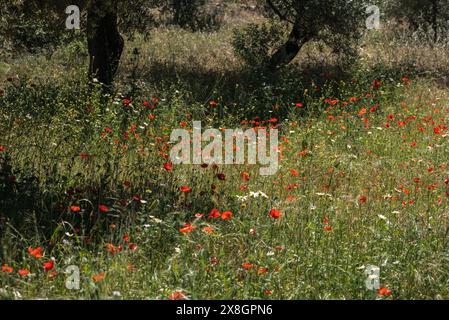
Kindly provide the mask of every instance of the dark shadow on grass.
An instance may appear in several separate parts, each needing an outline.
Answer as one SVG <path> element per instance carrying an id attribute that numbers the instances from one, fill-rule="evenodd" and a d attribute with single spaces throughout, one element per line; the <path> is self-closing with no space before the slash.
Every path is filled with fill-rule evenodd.
<path id="1" fill-rule="evenodd" d="M 363 70 L 354 65 L 343 67 L 337 65 L 315 64 L 291 65 L 277 71 L 273 71 L 265 69 L 246 68 L 238 70 L 217 71 L 205 69 L 201 66 L 194 66 L 174 65 L 162 62 L 156 62 L 139 71 L 139 77 L 162 94 L 170 87 L 189 92 L 191 104 L 202 104 L 208 108 L 210 100 L 218 101 L 221 106 L 226 106 L 220 116 L 243 120 L 260 119 L 266 120 L 274 117 L 281 119 L 288 117 L 292 105 L 298 102 L 304 103 L 306 93 L 308 97 L 316 101 L 323 97 L 328 98 L 345 99 L 350 92 L 342 91 L 341 82 L 350 83 L 356 78 L 358 84 L 358 91 L 362 88 L 368 92 L 375 78 L 387 84 L 392 80 L 397 83 L 405 76 L 411 79 L 424 75 L 422 71 L 414 69 L 414 65 L 403 65 L 392 68 L 380 65 L 368 70 Z M 308 109 L 307 103 L 298 115 L 306 113 L 309 117 L 319 116 L 323 110 L 317 109 Z M 353 92 L 361 94 L 366 92 Z"/>
<path id="2" fill-rule="evenodd" d="M 327 65 L 314 65 L 302 66 L 292 65 L 281 70 L 275 71 L 264 68 L 245 68 L 238 70 L 215 71 L 198 66 L 175 65 L 161 61 L 155 62 L 138 71 L 138 78 L 150 84 L 158 92 L 164 93 L 170 85 L 190 93 L 192 104 L 199 103 L 208 106 L 210 101 L 216 101 L 226 108 L 224 116 L 234 117 L 240 119 L 268 119 L 275 116 L 280 117 L 288 116 L 286 105 L 303 101 L 305 89 L 314 94 L 315 89 L 331 81 L 350 80 L 352 76 L 337 66 Z M 276 114 L 272 114 L 274 105 L 279 105 L 278 109 L 274 108 Z M 315 95 L 319 97 L 319 91 Z M 319 110 L 315 111 L 319 114 Z"/>

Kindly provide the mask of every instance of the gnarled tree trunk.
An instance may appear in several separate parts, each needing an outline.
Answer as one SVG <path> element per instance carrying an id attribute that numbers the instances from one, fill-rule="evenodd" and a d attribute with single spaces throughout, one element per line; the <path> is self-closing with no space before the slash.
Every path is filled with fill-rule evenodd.
<path id="1" fill-rule="evenodd" d="M 434 43 L 437 43 L 438 39 L 438 19 L 439 11 L 438 4 L 438 0 L 432 0 L 432 24 L 434 35 Z"/>
<path id="2" fill-rule="evenodd" d="M 121 55 L 124 47 L 124 41 L 118 30 L 117 21 L 117 0 L 91 0 L 88 5 L 87 10 L 87 29 L 88 47 L 90 58 L 89 74 L 91 78 L 96 78 L 100 82 L 107 86 L 111 85 L 119 64 Z"/>
<path id="3" fill-rule="evenodd" d="M 306 43 L 313 37 L 307 32 L 307 28 L 301 23 L 299 17 L 293 25 L 292 31 L 291 32 L 286 43 L 279 48 L 272 56 L 269 63 L 271 68 L 276 69 L 284 66 L 290 63 L 297 55 L 305 43 Z"/>

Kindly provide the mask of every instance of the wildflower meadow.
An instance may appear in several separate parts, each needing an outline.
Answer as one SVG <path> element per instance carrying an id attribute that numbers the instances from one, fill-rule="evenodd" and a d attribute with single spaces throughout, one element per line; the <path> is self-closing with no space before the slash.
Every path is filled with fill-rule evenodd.
<path id="1" fill-rule="evenodd" d="M 82 36 L 84 30 L 61 30 L 74 36 L 45 49 L 12 53 L 5 48 L 0 54 L 0 299 L 274 300 L 335 299 L 374 300 L 449 299 L 449 105 L 447 41 L 428 43 L 392 23 L 393 19 L 382 18 L 381 28 L 365 29 L 356 46 L 357 58 L 344 58 L 318 40 L 307 42 L 293 61 L 277 69 L 248 63 L 250 55 L 242 43 L 248 44 L 247 34 L 240 30 L 250 23 L 267 29 L 261 33 L 247 29 L 263 39 L 272 33 L 285 40 L 289 33 L 273 30 L 280 22 L 269 20 L 257 6 L 234 1 L 217 1 L 226 14 L 219 28 L 199 30 L 166 23 L 155 26 L 147 37 L 136 31 L 132 37 L 124 36 L 124 48 L 112 85 L 105 88 L 102 79 L 92 75 L 89 49 Z"/>

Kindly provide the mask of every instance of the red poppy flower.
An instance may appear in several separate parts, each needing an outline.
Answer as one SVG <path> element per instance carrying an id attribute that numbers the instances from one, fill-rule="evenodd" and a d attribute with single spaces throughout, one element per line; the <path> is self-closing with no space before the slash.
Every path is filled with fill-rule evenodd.
<path id="1" fill-rule="evenodd" d="M 267 268 L 261 267 L 257 270 L 259 271 L 256 273 L 260 274 L 258 275 L 268 273 L 269 269 Z"/>
<path id="2" fill-rule="evenodd" d="M 165 170 L 170 171 L 172 171 L 173 165 L 170 163 L 165 163 L 164 166 Z"/>
<path id="3" fill-rule="evenodd" d="M 75 213 L 80 211 L 82 209 L 78 206 L 74 205 L 70 207 L 70 210 Z"/>
<path id="4" fill-rule="evenodd" d="M 181 186 L 180 189 L 181 192 L 185 193 L 189 193 L 191 192 L 191 188 L 187 186 Z"/>
<path id="5" fill-rule="evenodd" d="M 127 266 L 127 270 L 130 271 L 135 271 L 136 269 L 136 267 L 132 264 L 128 264 Z"/>
<path id="6" fill-rule="evenodd" d="M 358 113 L 358 116 L 362 116 L 366 114 L 367 113 L 367 109 L 366 108 L 362 108 Z"/>
<path id="7" fill-rule="evenodd" d="M 100 204 L 99 207 L 98 206 L 100 212 L 105 213 L 109 212 L 109 208 L 107 206 Z"/>
<path id="8" fill-rule="evenodd" d="M 219 173 L 218 175 L 217 173 L 217 178 L 222 181 L 226 180 L 226 177 L 224 173 Z"/>
<path id="9" fill-rule="evenodd" d="M 248 270 L 252 268 L 253 268 L 253 264 L 249 263 L 243 263 L 242 266 L 243 269 Z"/>
<path id="10" fill-rule="evenodd" d="M 187 300 L 186 294 L 184 292 L 180 291 L 177 291 L 173 293 L 169 296 L 169 300 Z"/>
<path id="11" fill-rule="evenodd" d="M 289 185 L 286 187 L 286 190 L 292 190 L 298 187 L 300 185 L 297 183 Z"/>
<path id="12" fill-rule="evenodd" d="M 28 276 L 30 272 L 28 269 L 20 269 L 19 271 L 18 269 L 18 274 L 23 277 Z"/>
<path id="13" fill-rule="evenodd" d="M 42 253 L 43 249 L 42 247 L 37 247 L 39 248 L 33 249 L 31 246 L 30 248 L 29 246 L 28 251 L 30 255 L 35 257 L 35 258 L 39 259 L 43 257 Z"/>
<path id="14" fill-rule="evenodd" d="M 212 227 L 208 226 L 207 226 L 202 229 L 202 230 L 210 234 L 211 234 L 215 231 L 214 230 Z"/>
<path id="15" fill-rule="evenodd" d="M 219 264 L 219 262 L 218 258 L 214 257 L 213 256 L 210 260 L 212 266 L 215 266 Z"/>
<path id="16" fill-rule="evenodd" d="M 330 226 L 325 226 L 324 229 L 325 231 L 330 232 L 334 229 Z"/>
<path id="17" fill-rule="evenodd" d="M 215 209 L 212 209 L 208 217 L 208 219 L 216 218 L 220 218 L 221 214 L 220 213 L 217 209 L 213 208 Z"/>
<path id="18" fill-rule="evenodd" d="M 381 81 L 378 80 L 374 80 L 373 83 L 374 88 L 377 90 L 379 90 L 382 84 Z"/>
<path id="19" fill-rule="evenodd" d="M 128 247 L 131 251 L 133 251 L 137 250 L 137 244 L 135 243 L 130 243 Z"/>
<path id="20" fill-rule="evenodd" d="M 264 294 L 267 295 L 272 295 L 273 291 L 272 293 L 272 290 L 270 290 L 266 289 L 265 291 L 264 289 Z"/>
<path id="21" fill-rule="evenodd" d="M 248 172 L 242 172 L 241 174 L 243 181 L 248 181 L 250 180 L 250 176 Z"/>
<path id="22" fill-rule="evenodd" d="M 378 290 L 378 294 L 381 296 L 389 296 L 393 293 L 390 290 L 385 287 L 382 287 Z"/>
<path id="23" fill-rule="evenodd" d="M 121 245 L 117 247 L 114 245 L 110 243 L 106 244 L 106 245 L 108 252 L 112 254 L 113 255 L 114 255 L 121 252 L 122 251 L 122 247 Z"/>
<path id="24" fill-rule="evenodd" d="M 365 196 L 360 196 L 359 201 L 360 204 L 362 204 L 366 203 L 367 199 L 367 197 Z"/>
<path id="25" fill-rule="evenodd" d="M 179 230 L 181 231 L 179 232 L 184 233 L 189 233 L 195 230 L 196 228 L 196 227 L 191 225 L 187 223 L 183 225 L 185 226 Z"/>
<path id="26" fill-rule="evenodd" d="M 5 264 L 4 263 L 1 267 L 1 270 L 2 272 L 11 273 L 13 272 L 13 268 Z"/>
<path id="27" fill-rule="evenodd" d="M 275 209 L 271 209 L 269 213 L 270 217 L 274 219 L 279 219 L 281 216 L 281 212 Z"/>
<path id="28" fill-rule="evenodd" d="M 6 148 L 2 145 L 0 145 L 0 152 L 3 152 L 5 149 Z"/>
<path id="29" fill-rule="evenodd" d="M 102 281 L 105 277 L 105 273 L 103 272 L 100 273 L 92 276 L 93 281 L 97 283 Z"/>
<path id="30" fill-rule="evenodd" d="M 54 262 L 55 261 L 51 260 L 47 262 L 45 262 L 44 261 L 43 266 L 46 272 L 47 272 L 53 269 L 54 267 Z"/>
<path id="31" fill-rule="evenodd" d="M 233 213 L 228 211 L 229 212 L 226 212 L 222 213 L 221 217 L 223 221 L 224 220 L 225 221 L 231 219 L 233 215 Z"/>

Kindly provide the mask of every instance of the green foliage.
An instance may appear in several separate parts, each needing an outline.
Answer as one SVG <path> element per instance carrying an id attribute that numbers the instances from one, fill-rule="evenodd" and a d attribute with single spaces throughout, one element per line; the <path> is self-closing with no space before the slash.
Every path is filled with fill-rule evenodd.
<path id="1" fill-rule="evenodd" d="M 384 7 L 387 12 L 387 17 L 392 17 L 405 24 L 414 32 L 416 32 L 421 41 L 442 42 L 447 42 L 449 29 L 449 3 L 445 0 L 401 0 L 397 1 L 387 1 L 383 2 Z"/>
<path id="2" fill-rule="evenodd" d="M 233 29 L 233 36 L 232 45 L 237 55 L 250 66 L 260 66 L 268 63 L 272 49 L 280 46 L 285 39 L 286 35 L 286 30 L 281 24 L 273 23 L 268 23 L 260 24 L 250 23 L 244 27 Z"/>
<path id="3" fill-rule="evenodd" d="M 372 264 L 381 267 L 381 285 L 390 288 L 395 299 L 447 297 L 448 269 L 446 209 L 448 201 L 443 177 L 447 173 L 443 166 L 447 149 L 444 137 L 434 134 L 434 126 L 445 122 L 440 118 L 448 100 L 429 101 L 429 88 L 426 83 L 404 82 L 402 73 L 388 74 L 381 69 L 373 75 L 362 68 L 353 74 L 355 82 L 327 78 L 323 75 L 303 76 L 285 71 L 277 78 L 260 78 L 259 82 L 235 84 L 233 93 L 218 85 L 210 98 L 216 102 L 215 106 L 194 99 L 193 93 L 180 84 L 168 86 L 158 92 L 152 87 L 142 87 L 141 94 L 126 101 L 119 95 L 105 97 L 95 88 L 89 90 L 84 81 L 61 76 L 46 83 L 13 80 L 0 100 L 0 186 L 0 263 L 13 267 L 13 273 L 0 272 L 3 298 L 12 300 L 18 291 L 23 298 L 146 299 L 166 299 L 174 292 L 181 291 L 191 299 L 384 299 L 365 287 L 365 267 Z M 280 173 L 271 177 L 260 177 L 256 166 L 174 166 L 171 172 L 163 168 L 169 148 L 168 135 L 184 121 L 190 124 L 192 119 L 201 119 L 204 126 L 231 128 L 243 126 L 242 120 L 252 120 L 255 126 L 280 124 L 282 158 Z M 65 289 L 65 267 L 76 264 L 81 270 L 81 290 Z M 206 219 L 212 208 L 234 212 L 231 220 Z M 27 252 L 29 247 L 43 247 L 43 257 L 39 260 Z M 55 260 L 54 274 L 43 269 L 42 262 Z M 281 210 L 282 217 L 275 221 L 268 214 L 273 207 Z M 186 222 L 196 227 L 190 234 L 180 233 Z M 192 193 L 182 195 L 178 188 L 183 185 L 191 186 Z M 30 269 L 31 276 L 19 276 L 18 269 Z M 251 196 L 249 191 L 265 193 L 268 198 Z M 434 114 L 435 123 L 420 121 Z M 373 87 L 373 79 L 381 81 L 380 90 Z M 226 180 L 218 180 L 217 173 L 225 173 Z M 99 204 L 107 206 L 108 212 L 100 212 Z M 242 180 L 242 172 L 249 174 L 249 181 Z M 252 268 L 242 269 L 242 263 L 250 263 Z M 442 97 L 437 91 L 431 96 Z"/>
<path id="4" fill-rule="evenodd" d="M 168 11 L 172 13 L 173 18 L 173 23 L 180 26 L 180 27 L 194 31 L 209 31 L 218 30 L 222 24 L 221 17 L 221 11 L 216 7 L 211 9 L 207 4 L 214 4 L 210 1 L 206 0 L 174 0 L 168 6 Z"/>
<path id="5" fill-rule="evenodd" d="M 270 54 L 280 47 L 284 52 L 279 49 L 276 64 L 281 63 L 292 55 L 296 55 L 297 51 L 294 47 L 298 46 L 300 50 L 303 45 L 310 41 L 320 42 L 326 45 L 339 55 L 343 56 L 346 61 L 348 57 L 353 58 L 357 52 L 356 47 L 365 27 L 365 8 L 367 1 L 360 0 L 354 1 L 339 0 L 327 1 L 314 0 L 308 1 L 286 0 L 275 0 L 266 2 L 266 15 L 275 23 L 271 26 L 267 23 L 259 26 L 251 24 L 240 31 L 235 32 L 233 44 L 237 54 L 250 65 L 263 64 L 270 60 Z M 280 21 L 292 28 L 292 34 L 287 38 L 276 23 Z M 282 38 L 286 44 L 281 46 Z"/>
<path id="6" fill-rule="evenodd" d="M 147 41 L 136 42 L 133 58 L 125 55 L 116 93 L 104 95 L 98 85 L 88 86 L 85 63 L 72 58 L 78 50 L 86 53 L 82 40 L 60 49 L 49 61 L 36 54 L 6 61 L 5 74 L 17 75 L 0 85 L 0 299 L 168 299 L 173 293 L 193 299 L 447 299 L 449 279 L 448 172 L 448 89 L 441 83 L 414 78 L 414 65 L 371 65 L 379 62 L 371 47 L 392 46 L 392 42 L 379 43 L 381 37 L 363 47 L 368 54 L 343 75 L 324 57 L 273 74 L 258 70 L 241 70 L 227 43 L 226 34 L 196 34 L 171 28 Z M 174 165 L 167 170 L 168 154 L 173 145 L 169 138 L 174 129 L 191 129 L 192 120 L 201 120 L 204 128 L 278 128 L 280 165 L 277 175 L 261 177 L 257 165 Z M 269 24 L 251 26 L 234 34 L 234 44 L 249 63 L 262 63 L 284 37 L 283 29 L 276 30 Z M 380 267 L 380 285 L 392 291 L 387 296 L 366 288 L 366 267 L 372 265 Z M 81 274 L 80 290 L 67 290 L 65 269 L 71 264 L 79 267 Z M 207 219 L 212 209 L 233 212 L 232 219 Z M 30 254 L 30 248 L 42 247 L 42 258 Z M 270 209 L 280 210 L 279 220 L 269 216 Z M 42 263 L 54 261 L 53 270 L 45 270 Z M 180 186 L 190 186 L 191 193 L 180 193 Z M 186 223 L 193 227 L 183 234 Z M 421 46 L 406 51 L 420 51 Z"/>
<path id="7" fill-rule="evenodd" d="M 81 28 L 85 28 L 87 15 L 85 11 L 86 7 L 86 1 L 80 0 L 72 2 L 68 1 L 59 1 L 55 4 L 51 1 L 14 1 L 0 0 L 0 45 L 10 51 L 22 51 L 35 52 L 42 49 L 52 50 L 62 43 L 67 43 L 75 39 L 82 39 L 82 34 L 65 28 L 65 20 L 67 16 L 65 12 L 65 7 L 72 4 L 79 5 L 82 12 L 81 20 Z M 218 30 L 222 24 L 220 8 L 210 6 L 208 0 L 183 1 L 161 0 L 149 1 L 139 0 L 131 1 L 118 1 L 119 23 L 120 31 L 132 38 L 135 33 L 147 34 L 155 27 L 171 25 L 177 25 L 193 31 L 209 31 Z"/>
<path id="8" fill-rule="evenodd" d="M 11 51 L 18 51 L 25 50 L 30 52 L 34 52 L 45 47 L 51 49 L 60 44 L 64 29 L 64 22 L 56 12 L 47 10 L 36 2 L 2 1 L 0 4 L 0 46 Z"/>

